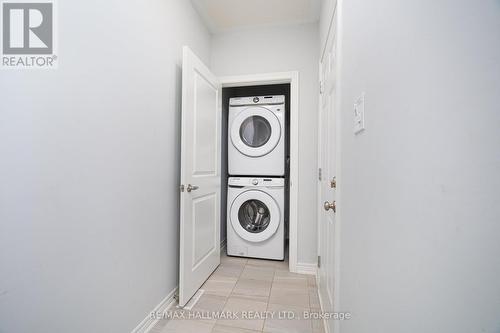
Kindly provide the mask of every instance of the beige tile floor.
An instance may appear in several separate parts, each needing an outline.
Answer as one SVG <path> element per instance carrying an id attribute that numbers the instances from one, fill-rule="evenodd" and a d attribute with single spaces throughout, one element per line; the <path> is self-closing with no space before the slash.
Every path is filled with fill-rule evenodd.
<path id="1" fill-rule="evenodd" d="M 315 312 L 320 311 L 319 300 L 314 276 L 296 274 L 288 272 L 288 262 L 284 262 L 230 257 L 223 255 L 221 259 L 221 264 L 205 283 L 202 287 L 204 293 L 194 307 L 190 310 L 171 310 L 185 314 L 184 319 L 161 319 L 154 328 L 152 333 L 254 333 L 258 332 L 275 333 L 324 333 L 322 320 L 312 320 L 304 317 L 304 312 Z M 221 311 L 225 313 L 236 313 L 238 318 L 216 318 L 209 314 Z M 293 319 L 278 318 L 286 315 L 293 316 Z M 257 314 L 267 314 L 267 318 Z M 242 318 L 244 313 L 248 314 L 246 318 Z M 256 314 L 253 318 L 249 318 L 252 314 Z"/>

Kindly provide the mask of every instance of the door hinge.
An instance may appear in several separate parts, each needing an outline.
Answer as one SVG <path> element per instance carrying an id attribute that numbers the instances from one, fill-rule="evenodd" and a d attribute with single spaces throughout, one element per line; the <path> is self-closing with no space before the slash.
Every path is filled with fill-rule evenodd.
<path id="1" fill-rule="evenodd" d="M 321 181 L 322 179 L 322 168 L 318 168 L 318 180 Z"/>
<path id="2" fill-rule="evenodd" d="M 319 85 L 319 91 L 321 95 L 324 91 L 324 84 L 322 80 L 320 80 Z"/>
<path id="3" fill-rule="evenodd" d="M 179 190 L 180 188 L 180 192 L 184 192 L 185 188 L 185 186 L 184 185 L 180 185 Z"/>
<path id="4" fill-rule="evenodd" d="M 317 265 L 319 269 L 321 266 L 321 256 L 318 256 L 317 259 Z"/>

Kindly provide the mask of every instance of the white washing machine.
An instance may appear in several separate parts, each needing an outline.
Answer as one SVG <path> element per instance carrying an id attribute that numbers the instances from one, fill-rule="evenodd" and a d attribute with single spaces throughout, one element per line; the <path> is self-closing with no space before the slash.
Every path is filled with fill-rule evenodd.
<path id="1" fill-rule="evenodd" d="M 284 260 L 284 178 L 236 177 L 230 177 L 228 181 L 227 247 L 227 254 L 231 256 L 238 256 L 267 259 Z"/>
<path id="2" fill-rule="evenodd" d="M 228 171 L 230 175 L 240 175 L 285 176 L 285 95 L 277 96 L 263 96 L 230 98 L 228 121 Z"/>

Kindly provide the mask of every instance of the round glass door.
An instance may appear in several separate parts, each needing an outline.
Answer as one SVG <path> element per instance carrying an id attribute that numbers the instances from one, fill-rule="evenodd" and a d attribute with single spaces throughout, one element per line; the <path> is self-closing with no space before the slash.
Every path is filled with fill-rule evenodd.
<path id="1" fill-rule="evenodd" d="M 269 194 L 259 190 L 247 190 L 238 195 L 232 202 L 229 214 L 230 223 L 237 234 L 245 240 L 252 242 L 259 242 L 264 241 L 272 237 L 277 230 L 281 219 L 281 214 L 278 206 L 276 202 Z"/>
<path id="2" fill-rule="evenodd" d="M 238 219 L 241 226 L 247 231 L 253 233 L 259 233 L 265 230 L 269 226 L 270 220 L 270 212 L 268 207 L 260 200 L 253 199 L 245 202 L 240 206 L 238 213 Z"/>
<path id="3" fill-rule="evenodd" d="M 247 145 L 254 148 L 263 146 L 265 144 L 269 141 L 272 132 L 270 123 L 263 117 L 254 115 L 249 117 L 244 120 L 240 127 L 240 137 L 243 142 Z"/>

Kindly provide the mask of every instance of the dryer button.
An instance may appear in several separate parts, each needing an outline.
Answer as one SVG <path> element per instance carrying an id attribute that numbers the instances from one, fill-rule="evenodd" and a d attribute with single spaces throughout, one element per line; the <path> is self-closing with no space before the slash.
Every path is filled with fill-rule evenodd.
<path id="1" fill-rule="evenodd" d="M 254 103 L 258 103 L 259 102 L 259 98 L 258 97 L 254 97 L 253 100 Z"/>
<path id="2" fill-rule="evenodd" d="M 257 179 L 253 179 L 252 182 L 253 185 L 258 185 L 258 183 L 259 183 Z"/>

